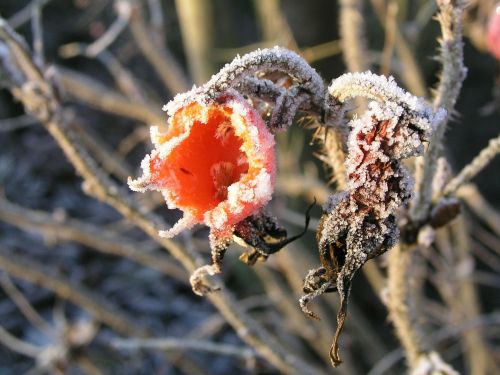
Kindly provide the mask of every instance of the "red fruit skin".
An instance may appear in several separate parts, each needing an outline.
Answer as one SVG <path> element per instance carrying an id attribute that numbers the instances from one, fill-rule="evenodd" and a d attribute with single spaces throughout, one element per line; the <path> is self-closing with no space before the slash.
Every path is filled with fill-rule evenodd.
<path id="1" fill-rule="evenodd" d="M 488 48 L 490 52 L 496 59 L 500 61 L 500 3 L 497 3 L 490 18 L 488 26 L 487 35 L 487 40 Z"/>

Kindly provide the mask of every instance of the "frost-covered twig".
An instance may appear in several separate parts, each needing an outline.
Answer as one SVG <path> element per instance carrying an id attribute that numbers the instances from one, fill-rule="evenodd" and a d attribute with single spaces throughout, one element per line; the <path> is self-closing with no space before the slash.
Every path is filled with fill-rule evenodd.
<path id="1" fill-rule="evenodd" d="M 240 57 L 238 55 L 232 62 L 227 64 L 205 84 L 200 87 L 179 95 L 164 107 L 170 117 L 179 109 L 191 102 L 200 102 L 213 100 L 233 88 L 236 88 L 243 80 L 257 72 L 282 72 L 292 77 L 298 84 L 302 92 L 307 93 L 310 97 L 310 102 L 318 108 L 324 108 L 325 93 L 325 89 L 323 81 L 316 71 L 312 68 L 296 53 L 286 49 L 277 47 L 267 49 L 257 50 Z"/>
<path id="2" fill-rule="evenodd" d="M 458 188 L 462 185 L 466 183 L 481 171 L 485 167 L 489 164 L 494 157 L 500 153 L 500 135 L 495 138 L 489 141 L 488 146 L 483 149 L 472 161 L 461 170 L 459 174 L 452 179 L 446 186 L 444 189 L 443 195 L 449 195 L 455 193 Z"/>
<path id="3" fill-rule="evenodd" d="M 428 214 L 432 201 L 432 180 L 436 170 L 437 160 L 442 152 L 442 142 L 448 120 L 453 113 L 466 73 L 466 69 L 463 62 L 462 20 L 466 1 L 460 0 L 438 0 L 439 11 L 438 18 L 440 23 L 442 36 L 440 42 L 440 52 L 439 59 L 442 65 L 439 83 L 435 91 L 433 104 L 435 108 L 444 108 L 449 115 L 442 120 L 430 140 L 429 146 L 423 161 L 417 164 L 416 194 L 411 206 L 410 214 L 412 219 L 418 222 L 424 220 Z"/>

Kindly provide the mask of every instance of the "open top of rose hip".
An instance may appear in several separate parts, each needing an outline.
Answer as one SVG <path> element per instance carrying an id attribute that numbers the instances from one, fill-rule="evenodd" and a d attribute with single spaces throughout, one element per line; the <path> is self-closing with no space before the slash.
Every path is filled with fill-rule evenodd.
<path id="1" fill-rule="evenodd" d="M 231 94 L 217 102 L 207 104 L 193 101 L 182 106 L 170 117 L 168 130 L 161 134 L 157 128 L 152 128 L 151 137 L 156 149 L 142 161 L 143 177 L 129 182 L 130 187 L 136 191 L 151 190 L 161 191 L 170 207 L 182 209 L 184 216 L 170 231 L 161 232 L 163 236 L 171 237 L 183 230 L 197 223 L 206 223 L 215 234 L 227 236 L 232 233 L 234 224 L 254 213 L 269 201 L 273 190 L 275 170 L 274 138 L 257 112 L 239 94 Z"/>

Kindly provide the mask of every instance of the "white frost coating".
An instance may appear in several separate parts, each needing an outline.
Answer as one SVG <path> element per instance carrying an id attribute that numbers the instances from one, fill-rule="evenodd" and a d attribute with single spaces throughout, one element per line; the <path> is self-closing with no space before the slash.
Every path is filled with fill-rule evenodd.
<path id="1" fill-rule="evenodd" d="M 201 104 L 205 104 L 218 98 L 221 94 L 225 95 L 240 84 L 247 78 L 260 71 L 281 71 L 289 75 L 301 85 L 312 97 L 311 101 L 319 105 L 323 101 L 325 89 L 323 81 L 316 71 L 301 57 L 294 52 L 284 48 L 276 46 L 277 47 L 266 49 L 259 49 L 242 56 L 238 56 L 231 62 L 225 65 L 217 74 L 213 75 L 209 81 L 199 88 L 195 86 L 188 92 L 176 95 L 173 100 L 165 105 L 163 109 L 170 116 L 188 103 L 196 101 Z"/>
<path id="2" fill-rule="evenodd" d="M 220 230 L 225 227 L 228 220 L 227 214 L 223 206 L 224 205 L 219 204 L 218 206 L 211 210 L 206 212 L 204 215 L 204 223 L 210 227 L 215 229 Z"/>
<path id="3" fill-rule="evenodd" d="M 159 231 L 160 238 L 161 237 L 168 238 L 172 238 L 174 237 L 181 232 L 188 229 L 192 228 L 196 223 L 196 221 L 188 214 L 184 213 L 184 215 L 178 222 L 177 221 L 173 227 L 167 230 L 163 231 Z"/>
<path id="4" fill-rule="evenodd" d="M 377 75 L 369 71 L 360 73 L 347 73 L 334 80 L 328 88 L 329 95 L 342 102 L 359 96 L 387 103 L 387 102 L 394 103 L 401 107 L 406 111 L 408 115 L 412 116 L 414 125 L 425 128 L 429 127 L 431 132 L 439 125 L 446 116 L 446 112 L 443 108 L 435 112 L 424 100 L 409 93 L 399 87 L 392 76 L 388 77 Z M 411 111 L 415 114 L 410 115 Z"/>
<path id="5" fill-rule="evenodd" d="M 348 140 L 348 154 L 346 160 L 347 190 L 342 193 L 331 196 L 324 208 L 326 214 L 323 218 L 319 241 L 320 251 L 327 253 L 330 245 L 337 247 L 339 242 L 345 245 L 345 259 L 343 265 L 336 269 L 337 275 L 336 282 L 339 293 L 345 297 L 344 278 L 350 278 L 369 259 L 385 251 L 394 245 L 399 234 L 395 221 L 395 214 L 397 209 L 408 202 L 412 188 L 411 176 L 402 164 L 402 160 L 410 156 L 417 155 L 423 151 L 422 141 L 429 138 L 440 118 L 444 115 L 443 111 L 434 112 L 424 101 L 407 93 L 396 85 L 393 79 L 382 77 L 369 73 L 352 73 L 343 76 L 333 82 L 329 89 L 330 94 L 337 99 L 342 101 L 358 96 L 362 96 L 378 100 L 370 103 L 367 111 L 360 117 L 354 117 L 349 124 L 351 130 Z"/>

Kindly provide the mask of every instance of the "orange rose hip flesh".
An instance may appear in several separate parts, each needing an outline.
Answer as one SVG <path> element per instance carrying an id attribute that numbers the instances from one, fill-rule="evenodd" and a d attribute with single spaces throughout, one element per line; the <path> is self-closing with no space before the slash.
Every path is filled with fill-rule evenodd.
<path id="1" fill-rule="evenodd" d="M 143 176 L 134 181 L 130 180 L 129 185 L 134 191 L 156 190 L 162 192 L 169 207 L 182 209 L 184 217 L 169 230 L 160 232 L 161 236 L 172 237 L 181 231 L 201 222 L 210 227 L 212 234 L 222 238 L 230 236 L 236 223 L 255 213 L 271 199 L 274 184 L 276 163 L 274 149 L 274 139 L 260 115 L 239 94 L 231 94 L 220 102 L 202 103 L 195 101 L 187 103 L 170 102 L 177 106 L 170 114 L 168 131 L 160 133 L 157 128 L 152 128 L 151 138 L 156 148 L 142 161 Z"/>
<path id="2" fill-rule="evenodd" d="M 240 150 L 243 140 L 235 135 L 233 129 L 228 122 L 227 114 L 219 110 L 218 113 L 211 113 L 206 124 L 196 121 L 190 131 L 189 137 L 174 148 L 166 159 L 162 160 L 157 157 L 150 161 L 150 171 L 152 180 L 170 190 L 179 208 L 189 207 L 196 218 L 202 219 L 203 213 L 214 208 L 226 198 L 228 186 L 240 179 L 241 175 L 248 172 L 248 162 L 245 153 Z"/>

